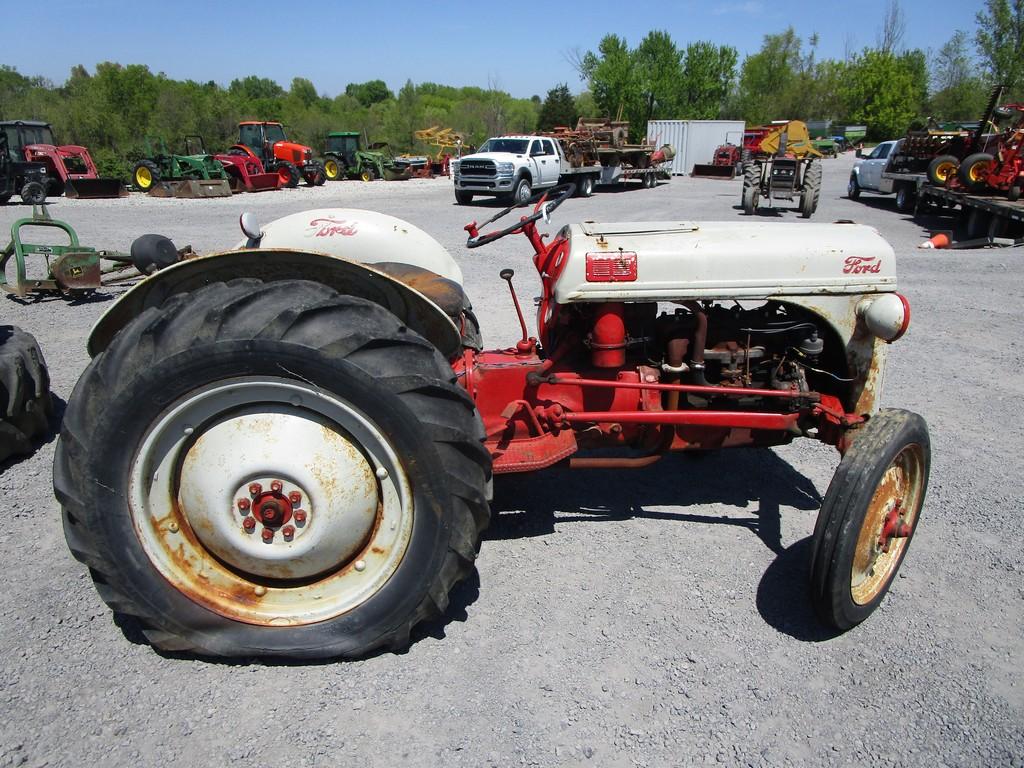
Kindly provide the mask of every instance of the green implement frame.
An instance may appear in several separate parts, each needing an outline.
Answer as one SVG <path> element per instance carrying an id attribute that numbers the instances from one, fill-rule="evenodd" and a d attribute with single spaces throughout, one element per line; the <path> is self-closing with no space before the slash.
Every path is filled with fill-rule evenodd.
<path id="1" fill-rule="evenodd" d="M 206 151 L 201 136 L 185 136 L 185 154 L 171 154 L 163 138 L 147 136 L 145 142 L 147 156 L 135 163 L 132 173 L 132 183 L 138 189 L 157 197 L 195 198 L 200 197 L 231 197 L 231 191 L 227 173 L 222 164 Z"/>
<path id="2" fill-rule="evenodd" d="M 140 275 L 132 267 L 132 258 L 127 254 L 97 249 L 81 245 L 74 229 L 65 222 L 50 218 L 45 206 L 33 206 L 33 217 L 15 220 L 11 228 L 11 240 L 0 255 L 0 289 L 22 299 L 30 293 L 57 293 L 71 296 L 88 294 L 99 288 L 105 275 L 131 270 L 125 277 L 136 277 Z M 33 237 L 46 234 L 48 240 L 57 232 L 62 233 L 68 243 L 58 245 L 28 242 L 25 235 L 31 232 Z M 45 262 L 45 271 L 40 275 L 28 275 L 27 262 L 28 257 L 39 257 Z M 15 263 L 15 273 L 12 281 L 8 281 L 7 270 L 12 258 Z M 101 258 L 115 262 L 115 266 L 105 269 L 101 268 Z"/>

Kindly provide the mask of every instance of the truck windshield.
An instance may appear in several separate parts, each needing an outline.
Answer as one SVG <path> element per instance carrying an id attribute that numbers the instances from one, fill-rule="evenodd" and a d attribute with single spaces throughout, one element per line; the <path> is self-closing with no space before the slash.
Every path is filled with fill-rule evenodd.
<path id="1" fill-rule="evenodd" d="M 477 150 L 479 153 L 494 152 L 500 152 L 516 154 L 525 154 L 529 143 L 529 139 L 490 138 Z"/>
<path id="2" fill-rule="evenodd" d="M 265 131 L 266 139 L 272 143 L 287 141 L 286 136 L 282 126 L 278 124 L 266 124 Z"/>

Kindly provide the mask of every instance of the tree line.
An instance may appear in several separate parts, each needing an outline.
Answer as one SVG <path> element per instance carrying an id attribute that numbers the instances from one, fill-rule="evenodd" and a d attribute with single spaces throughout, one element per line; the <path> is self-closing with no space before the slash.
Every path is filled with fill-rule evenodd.
<path id="1" fill-rule="evenodd" d="M 553 87 L 545 97 L 515 98 L 496 85 L 485 88 L 407 82 L 395 93 L 381 80 L 349 84 L 343 93 L 331 97 L 320 93 L 309 79 L 294 78 L 287 89 L 271 79 L 252 76 L 231 81 L 227 88 L 214 82 L 178 81 L 138 64 L 100 63 L 93 72 L 76 65 L 63 85 L 21 73 L 11 66 L 0 66 L 0 119 L 41 119 L 53 124 L 59 142 L 87 145 L 104 175 L 126 176 L 132 161 L 143 155 L 145 135 L 163 136 L 174 151 L 185 135 L 202 134 L 209 150 L 224 150 L 237 140 L 236 122 L 243 119 L 279 120 L 287 125 L 290 137 L 320 150 L 328 130 L 357 130 L 370 141 L 388 141 L 396 151 L 430 151 L 414 141 L 413 131 L 437 125 L 456 129 L 473 145 L 491 135 L 575 125 L 578 116 L 601 116 L 629 120 L 637 139 L 650 119 L 742 119 L 753 125 L 780 118 L 823 119 L 869 126 L 869 139 L 894 138 L 931 117 L 943 120 L 977 120 L 993 82 L 1011 86 L 1007 99 L 1024 100 L 1024 0 L 987 0 L 977 14 L 974 35 L 958 30 L 935 52 L 902 47 L 905 24 L 898 0 L 891 0 L 879 27 L 876 45 L 833 59 L 819 57 L 816 35 L 803 39 L 791 28 L 765 36 L 761 48 L 741 61 L 735 48 L 702 40 L 678 46 L 667 31 L 653 30 L 634 48 L 616 34 L 605 35 L 595 51 L 567 53 L 586 89 L 574 96 L 566 82 Z"/>

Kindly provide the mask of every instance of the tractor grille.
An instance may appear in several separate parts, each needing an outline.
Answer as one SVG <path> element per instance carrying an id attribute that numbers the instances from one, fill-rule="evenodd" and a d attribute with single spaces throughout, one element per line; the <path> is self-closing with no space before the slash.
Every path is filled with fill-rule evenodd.
<path id="1" fill-rule="evenodd" d="M 492 177 L 496 176 L 496 167 L 494 161 L 484 160 L 461 160 L 459 167 L 459 173 L 462 175 L 481 176 Z"/>

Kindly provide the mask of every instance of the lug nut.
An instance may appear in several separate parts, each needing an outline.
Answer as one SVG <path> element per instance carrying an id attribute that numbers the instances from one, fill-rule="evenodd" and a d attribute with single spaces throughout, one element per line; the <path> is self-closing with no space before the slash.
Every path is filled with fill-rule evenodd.
<path id="1" fill-rule="evenodd" d="M 302 497 L 301 493 L 297 491 L 292 491 L 289 495 L 289 500 L 292 505 L 298 505 L 301 503 Z"/>
<path id="2" fill-rule="evenodd" d="M 272 492 L 277 493 L 281 491 L 283 487 L 283 483 L 279 480 L 275 480 L 271 482 L 270 488 Z"/>
<path id="3" fill-rule="evenodd" d="M 261 535 L 264 542 L 269 543 L 273 540 L 274 536 L 274 532 L 268 528 L 264 528 Z"/>
<path id="4" fill-rule="evenodd" d="M 248 517 L 242 522 L 243 529 L 247 532 L 252 532 L 256 526 L 256 522 L 254 518 Z"/>
<path id="5" fill-rule="evenodd" d="M 250 500 L 242 498 L 237 501 L 237 506 L 239 510 L 243 512 L 247 512 L 250 508 Z"/>
<path id="6" fill-rule="evenodd" d="M 304 525 L 306 521 L 307 517 L 307 513 L 303 510 L 295 510 L 293 517 L 297 525 Z"/>
<path id="7" fill-rule="evenodd" d="M 289 525 L 282 528 L 282 534 L 286 540 L 290 541 L 293 537 L 295 533 L 295 527 Z"/>
<path id="8" fill-rule="evenodd" d="M 262 491 L 262 486 L 258 483 L 251 483 L 248 488 L 250 495 L 255 496 L 259 495 Z"/>

